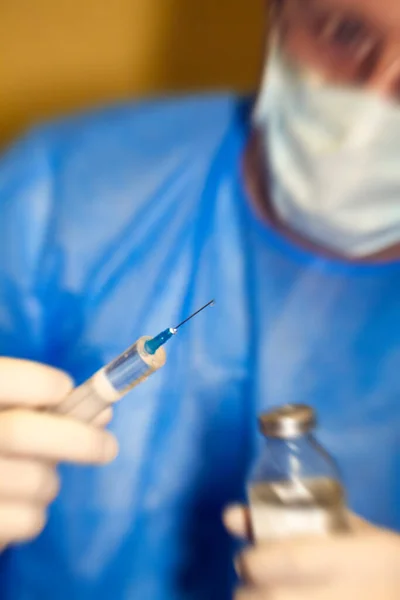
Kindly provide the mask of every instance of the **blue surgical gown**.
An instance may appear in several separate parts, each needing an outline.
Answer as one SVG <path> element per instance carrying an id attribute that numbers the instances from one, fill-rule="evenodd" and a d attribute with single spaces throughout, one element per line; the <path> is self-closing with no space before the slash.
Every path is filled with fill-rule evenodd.
<path id="1" fill-rule="evenodd" d="M 62 493 L 51 508 L 47 528 L 35 542 L 7 551 L 1 559 L 2 600 L 225 600 L 231 598 L 233 545 L 222 526 L 220 515 L 225 504 L 243 498 L 244 480 L 256 444 L 256 413 L 274 404 L 300 401 L 314 406 L 320 418 L 319 437 L 340 464 L 352 509 L 380 524 L 400 529 L 400 263 L 361 266 L 320 257 L 295 246 L 258 220 L 246 198 L 239 165 L 249 132 L 248 101 L 228 95 L 216 95 L 118 106 L 47 125 L 28 135 L 1 159 L 0 173 L 0 353 L 42 361 L 66 369 L 79 383 L 145 333 L 150 335 L 176 323 L 214 296 L 218 302 L 169 341 L 167 365 L 118 404 L 111 428 L 120 440 L 120 457 L 105 468 L 62 467 Z"/>

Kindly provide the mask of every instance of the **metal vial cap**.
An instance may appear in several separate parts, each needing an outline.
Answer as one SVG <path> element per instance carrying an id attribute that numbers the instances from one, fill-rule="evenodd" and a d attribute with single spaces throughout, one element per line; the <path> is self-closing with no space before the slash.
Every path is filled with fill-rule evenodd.
<path id="1" fill-rule="evenodd" d="M 263 435 L 273 438 L 290 439 L 302 436 L 312 430 L 316 424 L 316 416 L 314 411 L 310 406 L 299 404 L 287 404 L 264 413 L 259 416 L 259 426 Z"/>

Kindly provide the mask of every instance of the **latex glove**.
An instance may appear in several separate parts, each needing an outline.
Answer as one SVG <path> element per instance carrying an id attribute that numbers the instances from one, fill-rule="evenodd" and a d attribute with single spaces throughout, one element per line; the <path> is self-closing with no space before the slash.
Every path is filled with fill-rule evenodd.
<path id="1" fill-rule="evenodd" d="M 400 536 L 392 532 L 377 528 L 356 517 L 351 516 L 352 532 L 348 534 L 270 542 L 256 545 L 244 551 L 237 559 L 237 569 L 244 585 L 235 595 L 236 600 L 400 600 Z M 242 507 L 232 507 L 225 512 L 224 521 L 229 531 L 237 536 L 246 537 L 249 530 L 248 512 Z"/>
<path id="2" fill-rule="evenodd" d="M 45 525 L 47 506 L 58 494 L 59 484 L 55 464 L 62 461 L 81 464 L 103 464 L 112 460 L 117 454 L 117 444 L 111 434 L 98 427 L 110 420 L 110 411 L 104 412 L 95 425 L 88 425 L 67 417 L 48 414 L 37 409 L 56 405 L 72 388 L 72 380 L 64 373 L 49 367 L 35 363 L 0 357 L 0 549 L 11 543 L 27 540 L 39 534 Z"/>

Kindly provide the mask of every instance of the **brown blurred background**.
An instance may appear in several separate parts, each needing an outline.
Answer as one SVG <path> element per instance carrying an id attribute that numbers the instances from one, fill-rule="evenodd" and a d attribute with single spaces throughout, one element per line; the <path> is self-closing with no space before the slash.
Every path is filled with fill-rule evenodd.
<path id="1" fill-rule="evenodd" d="M 47 118 L 120 99 L 203 89 L 233 88 L 244 92 L 255 87 L 261 60 L 264 21 L 263 0 L 0 0 L 0 144 L 6 143 L 30 125 Z"/>

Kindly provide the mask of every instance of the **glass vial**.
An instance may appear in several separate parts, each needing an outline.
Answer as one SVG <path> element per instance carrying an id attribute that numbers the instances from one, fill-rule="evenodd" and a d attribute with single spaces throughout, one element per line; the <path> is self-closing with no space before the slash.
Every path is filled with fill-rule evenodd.
<path id="1" fill-rule="evenodd" d="M 313 436 L 316 420 L 314 411 L 306 405 L 286 405 L 261 415 L 259 421 L 260 430 L 264 438 L 262 450 L 256 461 L 247 486 L 253 537 L 254 541 L 263 541 L 298 536 L 327 534 L 347 530 L 347 515 L 344 489 L 335 462 L 325 450 L 321 447 Z"/>

